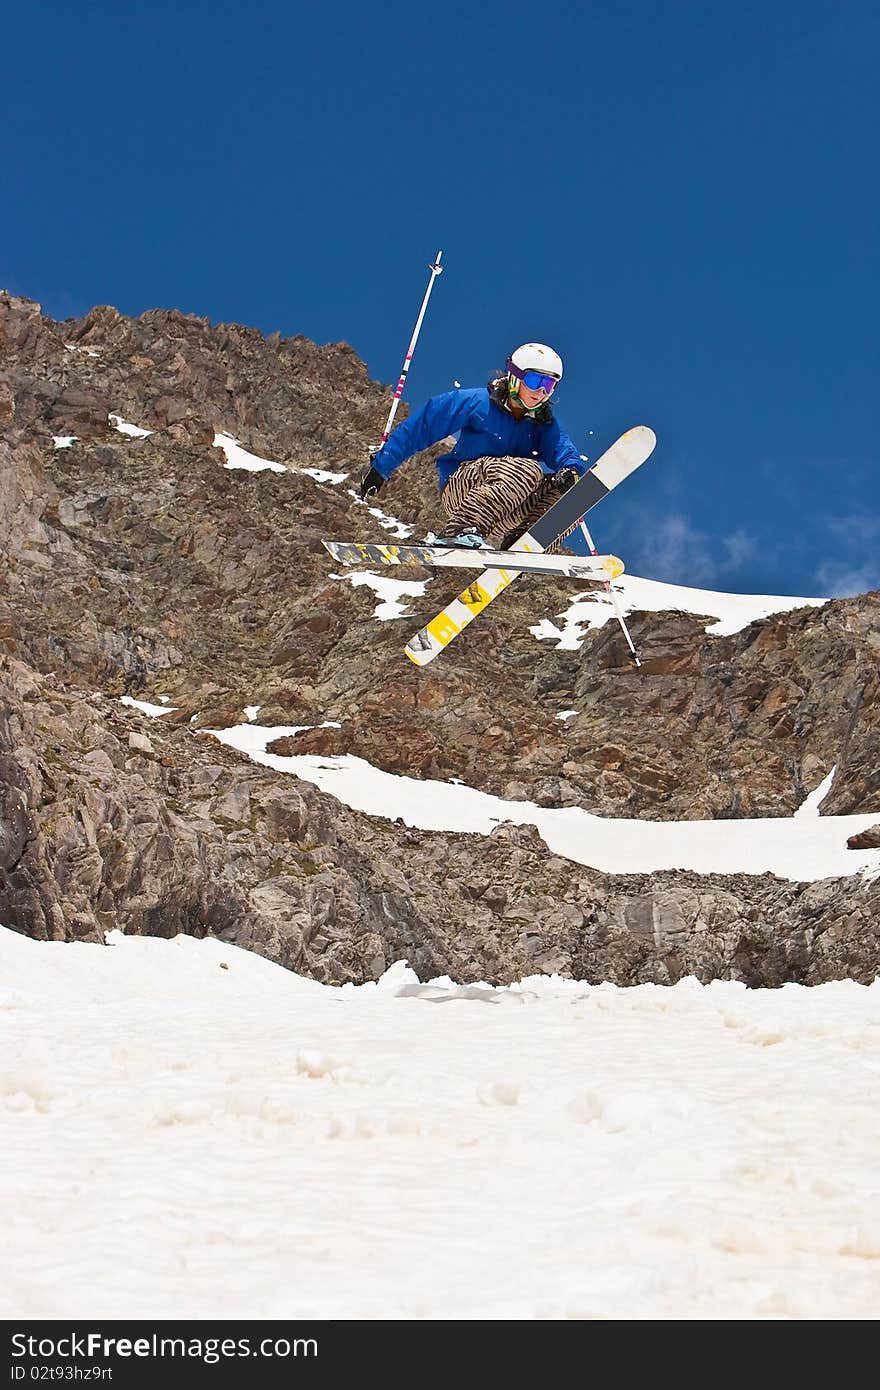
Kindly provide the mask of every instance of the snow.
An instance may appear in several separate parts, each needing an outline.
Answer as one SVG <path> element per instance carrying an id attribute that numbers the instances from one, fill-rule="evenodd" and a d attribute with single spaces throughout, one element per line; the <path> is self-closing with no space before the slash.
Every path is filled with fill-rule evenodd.
<path id="1" fill-rule="evenodd" d="M 837 770 L 837 764 L 835 764 L 827 775 L 817 787 L 810 793 L 802 804 L 794 813 L 796 818 L 819 817 L 821 804 L 830 792 Z"/>
<path id="2" fill-rule="evenodd" d="M 232 437 L 219 433 L 215 433 L 214 446 L 222 449 L 226 457 L 226 462 L 224 466 L 228 469 L 241 469 L 253 472 L 266 470 L 283 473 L 288 471 L 286 466 L 270 460 L 264 459 L 251 453 L 238 444 Z"/>
<path id="3" fill-rule="evenodd" d="M 349 473 L 334 472 L 322 469 L 316 469 L 308 467 L 301 467 L 289 470 L 304 474 L 321 483 L 327 483 L 336 486 L 346 481 L 349 477 Z"/>
<path id="4" fill-rule="evenodd" d="M 400 581 L 367 571 L 350 574 L 331 574 L 331 579 L 347 581 L 354 587 L 369 586 L 382 601 L 376 606 L 373 617 L 385 621 L 408 615 L 409 607 L 400 601 L 407 596 L 421 596 L 424 592 L 427 581 Z"/>
<path id="5" fill-rule="evenodd" d="M 255 472 L 264 471 L 302 473 L 323 485 L 338 486 L 349 479 L 348 473 L 305 467 L 287 466 L 256 455 L 243 448 L 232 436 L 216 431 L 214 439 L 214 447 L 220 448 L 226 456 L 225 468 Z M 377 519 L 384 528 L 391 531 L 399 538 L 404 539 L 412 534 L 413 527 L 384 512 L 379 508 L 364 503 L 355 489 L 348 488 L 348 495 L 360 506 L 366 506 L 371 516 Z"/>
<path id="6" fill-rule="evenodd" d="M 353 809 L 420 829 L 486 835 L 503 822 L 534 825 L 552 852 L 603 872 L 626 874 L 687 870 L 703 874 L 772 874 L 798 883 L 830 877 L 880 873 L 880 850 L 848 850 L 847 838 L 878 823 L 877 813 L 822 817 L 811 814 L 816 797 L 827 794 L 827 777 L 792 817 L 721 820 L 657 821 L 599 817 L 578 807 L 545 808 L 528 801 L 506 800 L 467 786 L 388 773 L 355 756 L 279 755 L 264 751 L 273 740 L 302 731 L 302 726 L 263 727 L 250 724 L 203 732 L 248 755 L 255 762 L 309 781 Z"/>
<path id="7" fill-rule="evenodd" d="M 68 448 L 72 447 L 74 443 L 78 442 L 78 437 L 71 435 L 53 435 L 53 444 L 56 449 Z"/>
<path id="8" fill-rule="evenodd" d="M 371 516 L 378 520 L 385 530 L 393 531 L 397 538 L 406 539 L 411 535 L 414 529 L 411 525 L 402 522 L 395 517 L 386 513 L 380 508 L 368 504 L 362 501 L 354 489 L 348 489 L 348 495 L 361 506 L 365 506 Z"/>
<path id="9" fill-rule="evenodd" d="M 302 473 L 321 483 L 337 485 L 347 480 L 348 474 L 313 468 L 288 466 L 256 455 L 246 450 L 230 436 L 220 433 L 215 433 L 214 446 L 222 449 L 226 457 L 225 467 L 229 469 L 241 469 L 252 472 L 265 471 Z"/>
<path id="10" fill-rule="evenodd" d="M 137 426 L 126 421 L 116 414 L 110 413 L 108 418 L 113 423 L 115 428 L 120 432 L 134 438 L 145 438 L 150 436 L 154 431 Z"/>
<path id="11" fill-rule="evenodd" d="M 505 988 L 444 978 L 423 982 L 400 960 L 376 984 L 328 988 L 215 939 L 108 937 L 108 946 L 35 942 L 0 927 L 0 1220 L 10 1277 L 0 1289 L 0 1317 L 37 1319 L 606 1319 L 770 1320 L 874 1318 L 880 1302 L 880 1242 L 876 1157 L 880 1143 L 880 982 L 750 991 L 734 982 L 622 988 L 538 976 Z"/>
<path id="12" fill-rule="evenodd" d="M 164 703 L 158 704 L 137 700 L 129 696 L 119 697 L 119 703 L 138 710 L 152 718 L 156 718 L 174 710 L 176 707 L 169 704 L 166 697 L 161 697 Z"/>
<path id="13" fill-rule="evenodd" d="M 808 606 L 820 607 L 829 601 L 823 598 L 727 594 L 664 583 L 625 574 L 611 584 L 623 617 L 633 612 L 653 612 L 674 611 L 716 618 L 715 622 L 705 628 L 708 634 L 720 636 L 731 635 L 758 619 Z M 559 649 L 575 650 L 581 646 L 585 630 L 600 628 L 615 618 L 614 600 L 605 592 L 596 591 L 574 596 L 568 609 L 562 616 L 562 627 L 545 618 L 529 629 L 539 640 L 553 640 Z"/>

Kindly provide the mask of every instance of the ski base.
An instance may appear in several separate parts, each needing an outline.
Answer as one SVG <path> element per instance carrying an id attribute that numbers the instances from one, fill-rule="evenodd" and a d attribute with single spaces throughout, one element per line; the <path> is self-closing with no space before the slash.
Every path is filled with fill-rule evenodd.
<path id="1" fill-rule="evenodd" d="M 523 572 L 540 572 L 584 579 L 611 580 L 624 572 L 624 564 L 618 557 L 611 555 L 575 556 L 494 550 L 490 548 L 443 547 L 426 544 L 405 545 L 332 541 L 325 540 L 321 543 L 333 558 L 347 565 L 368 562 L 392 565 L 416 563 L 435 568 L 451 567 Z M 510 558 L 516 554 L 515 567 Z"/>

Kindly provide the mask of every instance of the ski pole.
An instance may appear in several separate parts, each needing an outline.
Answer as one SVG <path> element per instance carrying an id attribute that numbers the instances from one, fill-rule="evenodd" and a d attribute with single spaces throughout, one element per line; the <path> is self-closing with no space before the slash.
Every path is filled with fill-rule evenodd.
<path id="1" fill-rule="evenodd" d="M 431 273 L 426 291 L 405 358 L 384 432 L 380 444 L 374 453 L 384 446 L 390 434 L 392 426 L 404 388 L 406 379 L 435 279 L 441 274 L 443 268 L 440 264 L 442 251 L 438 251 L 435 261 L 428 266 Z"/>
<path id="2" fill-rule="evenodd" d="M 610 594 L 615 615 L 631 651 L 636 667 L 640 667 L 641 663 L 636 649 L 633 643 L 623 616 L 618 605 L 616 593 L 612 588 L 610 581 L 606 579 L 603 582 L 605 590 Z M 584 519 L 580 519 L 579 526 L 594 557 L 598 553 Z"/>

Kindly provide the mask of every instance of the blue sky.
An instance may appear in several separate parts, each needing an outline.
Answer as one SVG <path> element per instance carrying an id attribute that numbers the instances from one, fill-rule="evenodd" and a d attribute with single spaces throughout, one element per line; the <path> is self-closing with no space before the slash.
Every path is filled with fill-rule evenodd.
<path id="1" fill-rule="evenodd" d="M 862 0 L 716 4 L 713 0 L 544 7 L 516 3 L 413 5 L 167 3 L 71 6 L 51 0 L 7 15 L 0 111 L 4 133 L 0 285 L 38 300 L 59 319 L 107 302 L 132 315 L 158 306 L 354 346 L 375 378 L 394 384 L 437 249 L 447 269 L 437 282 L 406 390 L 412 405 L 454 383 L 480 384 L 524 338 L 552 342 L 567 362 L 557 413 L 584 453 L 594 457 L 621 429 L 643 421 L 659 433 L 656 456 L 591 519 L 596 544 L 621 555 L 632 573 L 741 592 L 852 593 L 880 585 L 880 450 L 877 429 L 880 220 L 877 167 L 880 7 Z"/>

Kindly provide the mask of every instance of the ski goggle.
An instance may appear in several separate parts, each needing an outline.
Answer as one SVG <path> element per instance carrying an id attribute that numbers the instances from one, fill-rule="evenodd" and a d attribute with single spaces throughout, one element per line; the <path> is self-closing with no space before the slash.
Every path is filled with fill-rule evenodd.
<path id="1" fill-rule="evenodd" d="M 558 379 L 554 376 L 545 374 L 533 369 L 521 371 L 510 360 L 507 365 L 509 372 L 515 376 L 531 391 L 543 390 L 548 396 L 552 393 L 558 383 Z"/>

